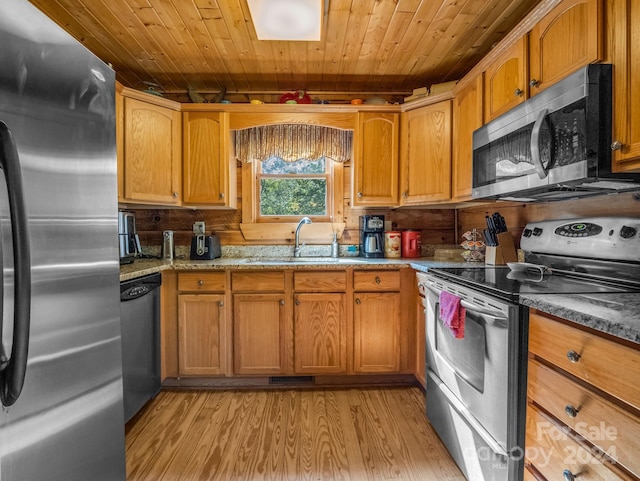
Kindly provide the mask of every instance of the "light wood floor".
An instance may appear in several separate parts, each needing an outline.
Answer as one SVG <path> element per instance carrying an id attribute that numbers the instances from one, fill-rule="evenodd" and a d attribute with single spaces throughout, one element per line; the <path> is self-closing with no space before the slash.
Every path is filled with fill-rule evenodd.
<path id="1" fill-rule="evenodd" d="M 465 481 L 463 477 L 432 429 L 424 414 L 424 394 L 417 388 L 366 388 L 362 389 L 232 391 L 163 391 L 127 429 L 127 481 L 220 480 L 376 480 Z"/>

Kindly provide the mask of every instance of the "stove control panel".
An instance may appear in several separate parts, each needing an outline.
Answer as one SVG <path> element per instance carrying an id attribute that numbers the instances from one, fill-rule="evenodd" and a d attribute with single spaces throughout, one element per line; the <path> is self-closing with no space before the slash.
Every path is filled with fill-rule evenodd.
<path id="1" fill-rule="evenodd" d="M 521 240 L 521 248 L 527 252 L 563 255 L 614 260 L 640 261 L 640 218 L 618 217 L 599 217 L 591 218 L 570 219 L 529 223 L 524 229 Z"/>

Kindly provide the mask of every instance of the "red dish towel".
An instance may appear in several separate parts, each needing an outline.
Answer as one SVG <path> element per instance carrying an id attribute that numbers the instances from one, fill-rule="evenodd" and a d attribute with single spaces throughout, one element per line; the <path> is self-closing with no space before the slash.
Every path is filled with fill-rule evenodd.
<path id="1" fill-rule="evenodd" d="M 443 290 L 439 295 L 440 313 L 439 313 L 444 325 L 449 328 L 449 329 L 456 339 L 464 339 L 464 332 L 466 309 L 461 304 L 461 298 Z"/>

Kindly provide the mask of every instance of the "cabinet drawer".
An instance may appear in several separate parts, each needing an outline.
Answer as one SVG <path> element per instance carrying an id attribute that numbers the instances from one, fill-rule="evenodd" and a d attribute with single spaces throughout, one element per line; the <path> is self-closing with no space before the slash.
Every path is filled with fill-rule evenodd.
<path id="1" fill-rule="evenodd" d="M 294 273 L 294 290 L 297 292 L 344 292 L 346 289 L 346 271 L 318 271 L 312 272 L 300 271 Z"/>
<path id="2" fill-rule="evenodd" d="M 256 271 L 252 272 L 233 272 L 231 279 L 233 291 L 284 291 L 285 286 L 284 273 L 283 271 Z"/>
<path id="3" fill-rule="evenodd" d="M 574 382 L 561 374 L 534 360 L 530 360 L 528 373 L 529 379 L 528 395 L 538 405 L 587 439 L 604 452 L 609 453 L 624 467 L 640 476 L 640 459 L 637 455 L 640 450 L 640 418 L 601 397 L 592 391 Z M 577 412 L 570 412 L 573 407 Z"/>
<path id="4" fill-rule="evenodd" d="M 178 274 L 178 291 L 205 292 L 224 292 L 226 287 L 226 279 L 225 272 L 182 272 Z"/>
<path id="5" fill-rule="evenodd" d="M 396 270 L 363 270 L 354 272 L 354 291 L 400 291 L 400 272 Z"/>
<path id="6" fill-rule="evenodd" d="M 593 334 L 558 322 L 536 313 L 530 313 L 530 329 L 529 352 L 553 364 L 636 408 L 640 408 L 640 351 Z M 568 358 L 574 358 L 574 363 Z"/>
<path id="7" fill-rule="evenodd" d="M 567 435 L 563 428 L 545 416 L 530 404 L 527 408 L 527 429 L 525 462 L 534 466 L 549 481 L 565 479 L 571 479 L 568 472 L 566 477 L 563 473 L 567 470 L 581 481 L 620 481 L 628 479 L 617 474 L 613 467 L 602 460 L 602 455 L 578 443 L 574 439 Z"/>

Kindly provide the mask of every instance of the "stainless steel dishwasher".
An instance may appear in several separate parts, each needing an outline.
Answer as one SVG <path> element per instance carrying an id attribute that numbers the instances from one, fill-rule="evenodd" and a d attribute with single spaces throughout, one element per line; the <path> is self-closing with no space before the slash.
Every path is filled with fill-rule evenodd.
<path id="1" fill-rule="evenodd" d="M 160 370 L 160 327 L 159 323 L 161 274 L 152 274 L 143 277 L 121 282 L 121 314 L 123 377 L 123 390 L 125 422 L 129 421 L 149 400 L 156 396 L 161 387 Z"/>

